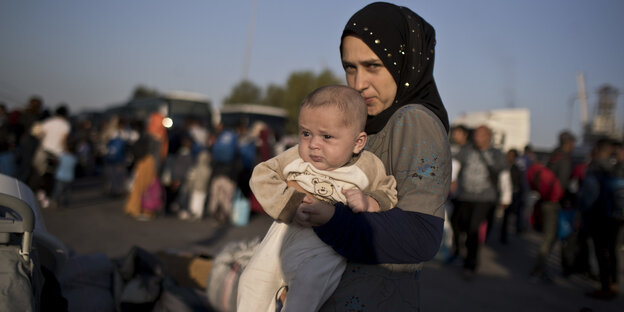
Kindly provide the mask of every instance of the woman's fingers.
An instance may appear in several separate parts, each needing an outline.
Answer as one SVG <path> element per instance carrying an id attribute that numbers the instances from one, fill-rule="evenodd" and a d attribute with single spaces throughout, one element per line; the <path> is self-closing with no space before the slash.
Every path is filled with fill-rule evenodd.
<path id="1" fill-rule="evenodd" d="M 298 211 L 307 215 L 306 221 L 312 226 L 319 226 L 324 224 L 330 220 L 334 213 L 334 207 L 326 203 L 320 202 L 318 201 L 312 204 L 301 204 Z"/>

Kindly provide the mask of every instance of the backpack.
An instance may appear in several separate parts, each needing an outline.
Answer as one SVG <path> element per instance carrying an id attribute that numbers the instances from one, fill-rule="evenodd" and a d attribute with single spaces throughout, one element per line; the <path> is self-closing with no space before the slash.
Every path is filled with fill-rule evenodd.
<path id="1" fill-rule="evenodd" d="M 533 211 L 530 219 L 532 224 L 536 231 L 542 232 L 543 226 L 542 202 L 554 192 L 560 191 L 560 187 L 557 182 L 556 178 L 551 181 L 546 190 L 543 194 L 541 190 L 542 176 L 542 172 L 551 170 L 546 167 L 541 168 L 537 169 L 529 186 L 532 191 L 533 191 L 540 196 L 533 205 Z"/>
<path id="2" fill-rule="evenodd" d="M 126 142 L 118 136 L 108 141 L 106 150 L 106 154 L 105 158 L 108 163 L 112 164 L 116 164 L 120 163 L 124 161 Z"/>
<path id="3" fill-rule="evenodd" d="M 223 130 L 219 135 L 217 139 L 212 148 L 212 152 L 213 160 L 219 163 L 230 163 L 234 161 L 237 153 L 238 145 L 238 138 L 235 132 L 228 130 Z"/>
<path id="4" fill-rule="evenodd" d="M 239 188 L 236 188 L 235 194 L 232 205 L 232 212 L 230 216 L 232 224 L 239 226 L 244 226 L 248 224 L 251 209 L 250 205 L 250 201 L 245 197 Z"/>
<path id="5" fill-rule="evenodd" d="M 606 211 L 605 212 L 607 217 L 617 220 L 624 221 L 624 176 L 617 176 L 610 172 L 606 172 L 599 178 L 600 186 L 600 199 L 604 205 Z"/>
<path id="6" fill-rule="evenodd" d="M 250 139 L 250 141 L 242 143 L 239 147 L 239 153 L 241 158 L 242 164 L 244 169 L 248 169 L 251 170 L 255 167 L 256 163 L 256 146 L 254 141 Z"/>

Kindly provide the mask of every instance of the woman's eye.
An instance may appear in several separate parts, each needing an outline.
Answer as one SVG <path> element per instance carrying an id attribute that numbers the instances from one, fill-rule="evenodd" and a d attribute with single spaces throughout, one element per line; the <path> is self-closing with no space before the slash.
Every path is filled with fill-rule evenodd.
<path id="1" fill-rule="evenodd" d="M 343 64 L 343 67 L 346 72 L 353 72 L 355 70 L 355 66 L 348 64 Z"/>

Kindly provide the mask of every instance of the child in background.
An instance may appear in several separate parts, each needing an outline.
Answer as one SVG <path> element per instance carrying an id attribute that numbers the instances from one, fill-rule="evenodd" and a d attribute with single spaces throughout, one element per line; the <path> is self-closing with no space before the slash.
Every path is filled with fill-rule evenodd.
<path id="1" fill-rule="evenodd" d="M 211 171 L 210 162 L 211 160 L 209 152 L 205 151 L 201 151 L 198 155 L 196 162 L 188 172 L 186 184 L 190 196 L 188 208 L 188 216 L 192 219 L 199 219 L 203 218 L 207 194 L 209 179 L 210 181 Z"/>
<path id="2" fill-rule="evenodd" d="M 106 179 L 106 191 L 109 195 L 118 196 L 125 194 L 126 191 L 125 186 L 127 178 L 126 161 L 126 140 L 122 137 L 122 133 L 119 122 L 119 118 L 113 117 L 109 123 L 109 126 L 103 139 L 106 143 L 106 154 L 104 158 L 104 167 Z"/>
<path id="3" fill-rule="evenodd" d="M 190 136 L 184 135 L 181 139 L 181 145 L 178 149 L 175 154 L 168 156 L 165 164 L 165 168 L 163 176 L 163 184 L 166 185 L 167 197 L 166 214 L 184 214 L 188 207 L 189 196 L 188 187 L 185 181 L 188 175 L 190 169 L 194 163 L 194 157 L 192 153 L 193 145 L 193 141 Z"/>
<path id="4" fill-rule="evenodd" d="M 370 152 L 362 151 L 368 138 L 364 130 L 367 115 L 366 103 L 357 91 L 345 86 L 325 86 L 314 91 L 301 103 L 299 119 L 299 144 L 259 165 L 254 169 L 250 183 L 253 192 L 264 209 L 275 220 L 242 274 L 239 283 L 237 303 L 237 311 L 276 311 L 277 303 L 275 299 L 284 288 L 288 291 L 283 310 L 288 311 L 317 311 L 338 285 L 347 261 L 319 239 L 311 228 L 303 228 L 292 222 L 296 211 L 302 201 L 311 202 L 309 196 L 333 204 L 339 202 L 347 204 L 355 212 L 369 211 L 378 212 L 393 208 L 397 201 L 396 181 L 393 176 L 388 176 L 381 160 Z"/>
<path id="5" fill-rule="evenodd" d="M 69 205 L 71 197 L 71 184 L 73 183 L 75 175 L 75 170 L 78 159 L 75 154 L 75 145 L 73 141 L 69 139 L 65 139 L 65 148 L 59 157 L 55 175 L 55 181 L 52 199 L 51 207 L 66 207 Z"/>

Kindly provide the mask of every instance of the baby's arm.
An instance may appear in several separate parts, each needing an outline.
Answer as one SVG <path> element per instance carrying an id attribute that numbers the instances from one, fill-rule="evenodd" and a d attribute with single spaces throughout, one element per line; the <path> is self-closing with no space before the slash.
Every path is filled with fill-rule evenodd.
<path id="1" fill-rule="evenodd" d="M 353 189 L 342 190 L 342 192 L 345 196 L 347 200 L 347 204 L 351 209 L 354 213 L 365 212 L 377 212 L 381 211 L 379 204 L 376 199 L 371 196 L 364 193 L 360 190 L 355 188 Z"/>
<path id="2" fill-rule="evenodd" d="M 292 148 L 273 158 L 259 164 L 255 167 L 250 180 L 250 186 L 256 198 L 267 214 L 276 220 L 288 223 L 292 221 L 297 208 L 305 196 L 305 194 L 294 188 L 292 184 L 288 183 L 282 173 L 284 166 L 297 157 L 297 152 L 296 148 Z"/>

